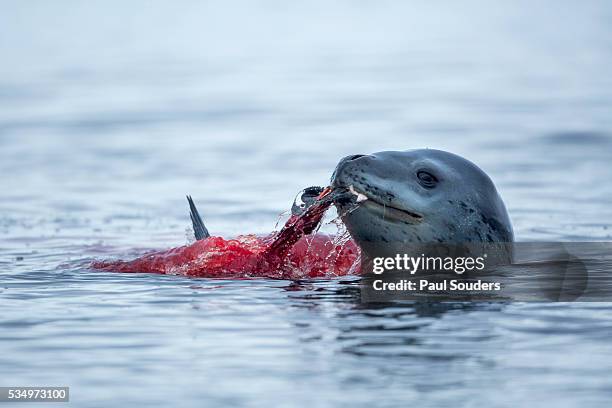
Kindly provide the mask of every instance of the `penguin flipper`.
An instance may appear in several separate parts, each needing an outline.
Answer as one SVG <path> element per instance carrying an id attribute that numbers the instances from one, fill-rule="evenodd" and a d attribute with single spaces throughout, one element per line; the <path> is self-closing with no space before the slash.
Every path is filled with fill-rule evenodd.
<path id="1" fill-rule="evenodd" d="M 199 213 L 195 205 L 191 196 L 187 195 L 186 197 L 188 201 L 190 209 L 190 215 L 196 240 L 201 240 L 210 237 L 210 234 L 205 226 Z"/>

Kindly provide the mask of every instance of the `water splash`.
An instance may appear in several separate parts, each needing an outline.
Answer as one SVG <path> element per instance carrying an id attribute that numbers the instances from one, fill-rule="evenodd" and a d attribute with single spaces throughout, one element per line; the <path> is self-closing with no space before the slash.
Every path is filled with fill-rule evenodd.
<path id="1" fill-rule="evenodd" d="M 219 237 L 210 237 L 188 245 L 164 251 L 153 252 L 132 260 L 97 261 L 92 263 L 92 268 L 115 272 L 134 273 L 142 272 L 199 277 L 233 279 L 267 278 L 284 279 L 325 278 L 344 276 L 358 272 L 360 253 L 359 248 L 350 238 L 346 230 L 339 235 L 316 234 L 324 215 L 332 203 L 332 195 L 317 201 L 302 214 L 290 217 L 281 230 L 266 236 L 244 235 L 229 240 Z"/>

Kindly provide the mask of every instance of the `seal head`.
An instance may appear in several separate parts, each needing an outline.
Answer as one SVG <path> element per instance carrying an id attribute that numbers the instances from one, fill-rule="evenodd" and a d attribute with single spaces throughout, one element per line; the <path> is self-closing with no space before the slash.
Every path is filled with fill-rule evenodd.
<path id="1" fill-rule="evenodd" d="M 514 241 L 512 226 L 506 208 L 491 179 L 475 164 L 457 155 L 443 151 L 430 149 L 404 151 L 387 151 L 364 155 L 347 156 L 339 162 L 332 176 L 332 187 L 351 193 L 342 195 L 335 203 L 344 222 L 352 236 L 361 246 L 368 242 L 381 244 L 388 243 L 437 243 L 452 244 L 497 242 L 509 243 Z"/>

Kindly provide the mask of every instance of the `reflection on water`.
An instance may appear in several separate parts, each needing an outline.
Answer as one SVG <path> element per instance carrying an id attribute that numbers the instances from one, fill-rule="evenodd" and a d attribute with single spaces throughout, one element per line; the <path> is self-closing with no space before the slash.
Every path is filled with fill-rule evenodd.
<path id="1" fill-rule="evenodd" d="M 484 2 L 429 4 L 398 2 L 381 4 L 316 2 L 288 8 L 274 2 L 156 4 L 110 1 L 93 4 L 14 2 L 0 14 L 0 236 L 0 378 L 12 385 L 69 385 L 74 406 L 305 406 L 396 406 L 610 406 L 612 309 L 609 303 L 408 303 L 391 306 L 361 304 L 356 280 L 303 282 L 190 280 L 179 277 L 101 273 L 85 268 L 92 258 L 130 257 L 187 242 L 189 220 L 184 194 L 192 194 L 212 234 L 268 233 L 298 191 L 309 185 L 325 185 L 340 156 L 384 150 L 430 147 L 453 151 L 479 164 L 496 183 L 512 217 L 517 238 L 524 241 L 608 241 L 612 239 L 612 125 L 609 112 L 612 99 L 610 38 L 612 9 L 607 2 L 518 2 L 492 7 Z"/>

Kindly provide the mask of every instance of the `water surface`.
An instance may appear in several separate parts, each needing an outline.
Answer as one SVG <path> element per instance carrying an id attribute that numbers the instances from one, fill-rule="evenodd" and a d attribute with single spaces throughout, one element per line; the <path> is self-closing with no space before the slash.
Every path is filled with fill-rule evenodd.
<path id="1" fill-rule="evenodd" d="M 291 7 L 275 2 L 150 4 L 143 2 L 65 3 L 21 2 L 5 6 L 0 18 L 0 261 L 0 385 L 69 385 L 73 406 L 244 406 L 397 406 L 609 406 L 612 396 L 612 305 L 604 303 L 421 304 L 374 308 L 360 304 L 356 279 L 307 282 L 273 281 L 221 281 L 141 274 L 129 275 L 95 272 L 86 267 L 93 258 L 131 257 L 146 251 L 185 244 L 191 238 L 185 193 L 193 194 L 212 234 L 269 233 L 301 187 L 326 183 L 338 159 L 347 154 L 426 147 L 450 150 L 476 162 L 494 179 L 506 203 L 519 241 L 609 241 L 612 237 L 612 76 L 612 7 L 606 2 L 520 2 L 492 7 L 488 2 L 426 4 L 345 2 L 334 5 L 323 2 Z"/>

